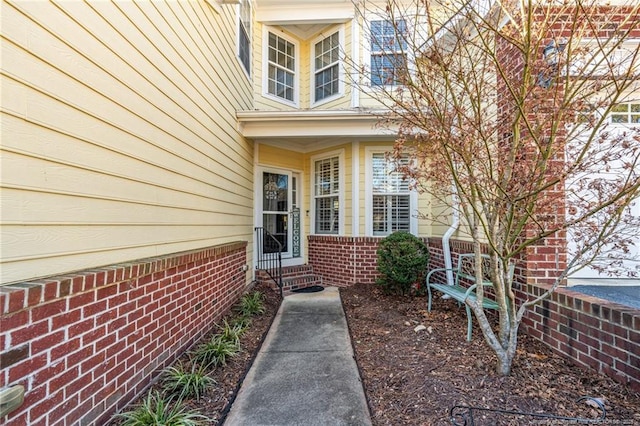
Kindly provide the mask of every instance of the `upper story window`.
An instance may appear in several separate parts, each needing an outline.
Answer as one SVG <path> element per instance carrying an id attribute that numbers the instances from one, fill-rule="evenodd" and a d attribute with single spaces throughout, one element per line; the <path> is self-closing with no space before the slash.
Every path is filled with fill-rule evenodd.
<path id="1" fill-rule="evenodd" d="M 315 226 L 315 233 L 320 234 L 339 234 L 340 200 L 340 175 L 339 156 L 325 158 L 314 161 L 314 206 L 315 214 L 314 218 Z"/>
<path id="2" fill-rule="evenodd" d="M 610 113 L 611 122 L 615 124 L 633 124 L 640 123 L 640 103 L 623 103 L 612 106 Z"/>
<path id="3" fill-rule="evenodd" d="M 340 39 L 340 33 L 338 31 L 314 44 L 314 101 L 318 102 L 332 97 L 340 93 L 340 61 L 339 57 Z"/>
<path id="4" fill-rule="evenodd" d="M 242 65 L 249 77 L 251 74 L 251 6 L 250 0 L 241 0 L 239 5 L 238 22 L 238 56 Z"/>
<path id="5" fill-rule="evenodd" d="M 267 78 L 267 93 L 286 101 L 295 102 L 296 62 L 296 46 L 291 42 L 269 31 L 268 36 L 268 55 Z"/>
<path id="6" fill-rule="evenodd" d="M 371 38 L 370 51 L 370 60 L 371 86 L 394 85 L 399 84 L 401 72 L 406 68 L 406 51 L 407 45 L 404 35 L 408 29 L 404 20 L 399 20 L 394 22 L 386 20 L 375 20 L 370 22 L 370 34 Z"/>
<path id="7" fill-rule="evenodd" d="M 369 158 L 367 175 L 370 176 L 370 188 L 367 188 L 370 193 L 368 203 L 368 220 L 371 234 L 375 236 L 385 236 L 396 231 L 416 232 L 417 223 L 411 212 L 416 210 L 417 198 L 414 191 L 410 190 L 409 180 L 405 179 L 401 172 L 396 171 L 396 164 L 387 159 L 384 152 L 372 151 Z M 409 161 L 409 157 L 400 160 L 406 165 Z"/>

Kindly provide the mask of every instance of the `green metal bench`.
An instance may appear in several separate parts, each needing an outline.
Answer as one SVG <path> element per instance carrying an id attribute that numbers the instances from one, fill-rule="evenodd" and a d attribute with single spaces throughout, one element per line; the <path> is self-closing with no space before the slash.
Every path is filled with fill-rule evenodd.
<path id="1" fill-rule="evenodd" d="M 471 253 L 459 254 L 457 266 L 451 270 L 454 276 L 454 285 L 438 282 L 430 282 L 436 273 L 446 273 L 448 268 L 439 268 L 431 270 L 427 275 L 426 280 L 426 284 L 428 295 L 428 311 L 431 312 L 432 302 L 432 290 L 436 290 L 451 297 L 457 301 L 459 305 L 464 302 L 468 321 L 467 336 L 467 341 L 471 341 L 472 331 L 472 318 L 470 306 L 466 302 L 467 300 L 476 301 L 477 297 L 475 291 L 478 285 L 476 279 L 473 267 L 474 267 L 475 254 Z M 483 308 L 496 310 L 500 307 L 495 300 L 488 297 L 486 292 L 483 298 Z M 489 280 L 485 281 L 483 280 L 482 285 L 486 287 L 492 287 L 493 283 Z M 465 280 L 474 284 L 468 287 L 461 285 L 461 280 Z M 489 255 L 482 255 L 483 263 L 490 260 Z"/>

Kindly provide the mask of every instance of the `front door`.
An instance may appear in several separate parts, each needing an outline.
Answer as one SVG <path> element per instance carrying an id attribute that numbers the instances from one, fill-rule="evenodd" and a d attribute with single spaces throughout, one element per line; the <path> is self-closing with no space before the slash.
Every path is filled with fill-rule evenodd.
<path id="1" fill-rule="evenodd" d="M 291 253 L 290 248 L 290 224 L 289 217 L 291 202 L 291 174 L 285 172 L 263 171 L 261 184 L 262 192 L 262 225 L 265 230 L 275 237 L 282 246 L 282 252 L 284 257 L 290 257 Z M 264 253 L 275 251 L 275 246 L 265 239 Z"/>

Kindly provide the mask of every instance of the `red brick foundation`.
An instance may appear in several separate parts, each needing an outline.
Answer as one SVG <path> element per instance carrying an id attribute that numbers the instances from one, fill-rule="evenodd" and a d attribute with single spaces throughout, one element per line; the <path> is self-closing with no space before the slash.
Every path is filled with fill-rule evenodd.
<path id="1" fill-rule="evenodd" d="M 121 409 L 148 386 L 160 371 L 207 332 L 220 317 L 238 300 L 246 286 L 246 273 L 241 269 L 247 263 L 246 242 L 237 242 L 221 246 L 159 258 L 148 259 L 44 280 L 0 287 L 1 322 L 0 327 L 0 388 L 21 384 L 26 388 L 24 404 L 5 419 L 7 426 L 38 425 L 104 424 L 114 412 Z"/>
<path id="2" fill-rule="evenodd" d="M 331 236 L 313 236 L 308 236 L 309 242 L 309 262 L 313 267 L 314 273 L 321 276 L 325 285 L 339 286 L 347 286 L 359 283 L 374 283 L 378 275 L 376 267 L 377 259 L 376 251 L 381 237 L 353 237 Z"/>

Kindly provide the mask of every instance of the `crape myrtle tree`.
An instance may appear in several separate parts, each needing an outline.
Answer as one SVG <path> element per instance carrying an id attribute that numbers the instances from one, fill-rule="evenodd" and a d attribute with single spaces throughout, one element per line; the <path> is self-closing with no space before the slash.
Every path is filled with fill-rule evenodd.
<path id="1" fill-rule="evenodd" d="M 630 213 L 630 206 L 639 199 L 640 130 L 632 125 L 612 125 L 612 112 L 627 111 L 626 121 L 640 123 L 640 30 L 640 6 L 636 0 L 612 5 L 596 0 L 411 1 L 392 0 L 384 2 L 356 2 L 371 59 L 350 63 L 358 72 L 354 85 L 389 109 L 381 123 L 400 126 L 391 158 L 413 158 L 408 166 L 397 165 L 419 190 L 429 192 L 433 199 L 458 212 L 474 248 L 477 283 L 482 279 L 482 252 L 490 256 L 489 274 L 498 304 L 499 321 L 490 321 L 482 307 L 484 288 L 477 287 L 477 301 L 468 301 L 486 341 L 497 355 L 497 372 L 508 376 L 517 346 L 517 332 L 526 311 L 549 296 L 574 271 L 588 265 L 618 274 L 640 225 Z M 518 299 L 510 267 L 524 264 L 527 255 L 543 245 L 553 250 L 553 273 L 540 295 L 526 294 Z"/>

